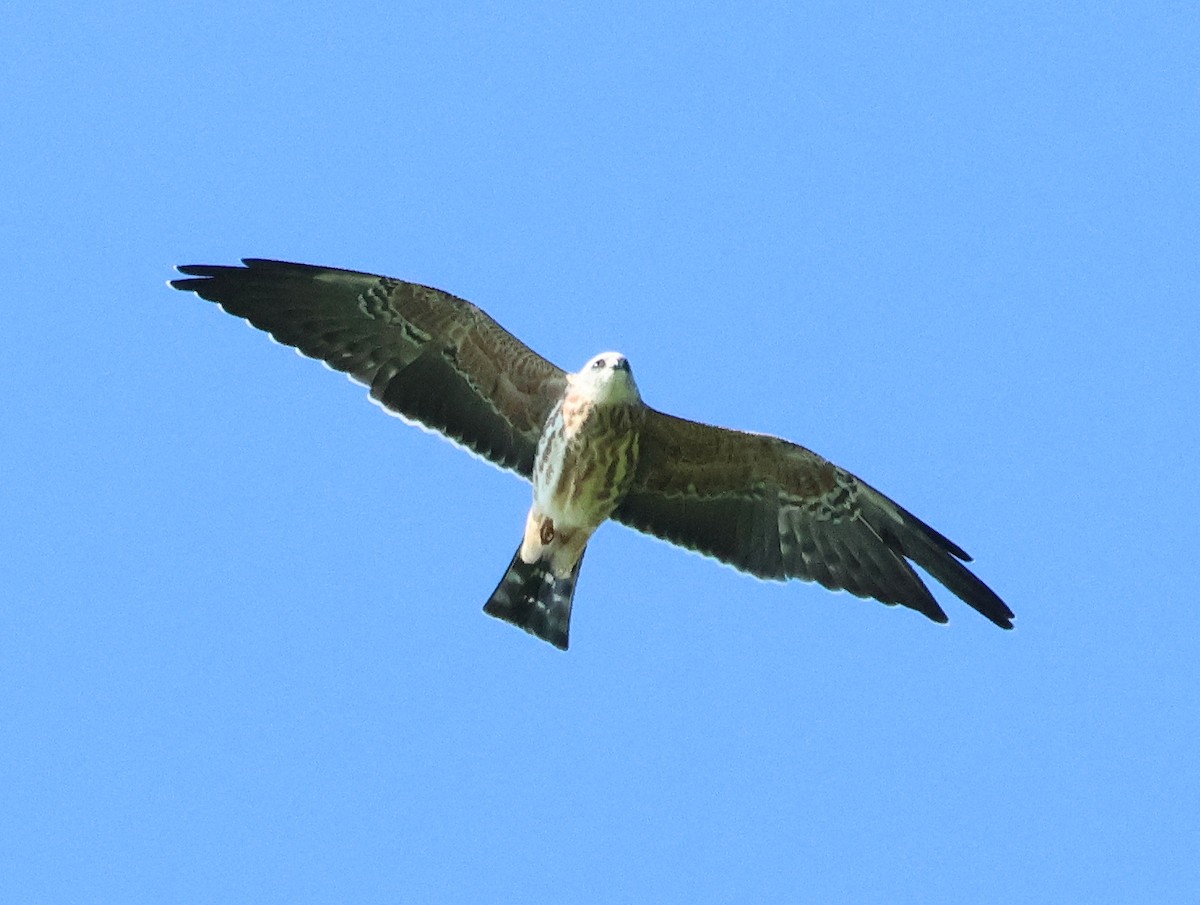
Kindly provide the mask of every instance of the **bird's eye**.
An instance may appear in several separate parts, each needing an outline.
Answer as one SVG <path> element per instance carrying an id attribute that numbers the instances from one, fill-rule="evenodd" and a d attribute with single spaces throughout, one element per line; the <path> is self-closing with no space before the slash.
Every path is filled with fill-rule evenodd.
<path id="1" fill-rule="evenodd" d="M 592 368 L 595 370 L 603 369 L 605 367 L 606 363 L 604 358 L 600 358 L 593 361 Z"/>

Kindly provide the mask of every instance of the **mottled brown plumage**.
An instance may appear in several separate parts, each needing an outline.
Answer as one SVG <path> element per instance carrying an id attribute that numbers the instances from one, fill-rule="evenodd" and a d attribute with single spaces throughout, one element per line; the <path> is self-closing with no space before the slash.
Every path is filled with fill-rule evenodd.
<path id="1" fill-rule="evenodd" d="M 373 399 L 396 414 L 441 433 L 492 462 L 534 481 L 535 497 L 521 545 L 486 610 L 565 648 L 571 600 L 588 538 L 607 517 L 766 579 L 798 578 L 914 609 L 941 623 L 947 617 L 909 563 L 915 563 L 998 626 L 1011 629 L 1013 614 L 997 595 L 962 564 L 970 559 L 959 547 L 864 482 L 807 449 L 778 438 L 690 422 L 644 406 L 623 356 L 607 352 L 571 376 L 532 351 L 475 305 L 437 289 L 371 274 L 250 258 L 240 267 L 193 265 L 178 268 L 187 278 L 173 281 L 174 288 L 191 291 L 366 385 Z"/>

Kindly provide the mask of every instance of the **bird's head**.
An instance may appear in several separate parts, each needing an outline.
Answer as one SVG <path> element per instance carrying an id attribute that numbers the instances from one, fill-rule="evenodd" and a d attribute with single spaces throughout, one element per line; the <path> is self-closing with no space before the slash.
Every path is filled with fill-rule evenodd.
<path id="1" fill-rule="evenodd" d="M 571 382 L 574 388 L 590 397 L 594 402 L 609 404 L 626 404 L 640 401 L 640 395 L 627 358 L 619 352 L 605 352 L 591 358 L 578 373 L 571 375 Z"/>

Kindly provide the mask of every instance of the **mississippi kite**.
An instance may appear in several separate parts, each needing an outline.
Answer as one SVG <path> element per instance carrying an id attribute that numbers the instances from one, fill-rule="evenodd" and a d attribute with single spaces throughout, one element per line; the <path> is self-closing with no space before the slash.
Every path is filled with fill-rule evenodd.
<path id="1" fill-rule="evenodd" d="M 575 586 L 587 541 L 608 517 L 764 579 L 815 581 L 828 588 L 911 608 L 940 623 L 948 619 L 910 563 L 915 563 L 998 627 L 1012 628 L 1013 612 L 963 564 L 971 559 L 962 549 L 866 483 L 805 448 L 779 438 L 696 423 L 645 406 L 626 358 L 615 352 L 595 356 L 576 374 L 568 374 L 530 349 L 475 305 L 437 289 L 377 275 L 261 259 L 245 259 L 242 266 L 185 265 L 171 285 L 219 304 L 223 309 L 369 387 L 371 398 L 396 415 L 421 424 L 533 483 L 533 500 L 522 541 L 485 610 L 565 650 Z"/>

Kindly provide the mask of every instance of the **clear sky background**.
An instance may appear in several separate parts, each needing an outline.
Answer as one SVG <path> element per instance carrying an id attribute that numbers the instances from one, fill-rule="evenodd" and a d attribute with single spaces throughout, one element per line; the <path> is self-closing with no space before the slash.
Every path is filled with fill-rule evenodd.
<path id="1" fill-rule="evenodd" d="M 1181 902 L 1200 894 L 1200 813 L 1195 454 L 1200 440 L 1200 15 L 1193 4 L 531 4 L 48 4 L 8 16 L 0 80 L 4 428 L 0 464 L 0 902 Z M 597 533 L 582 574 L 567 655 L 480 613 L 516 545 L 530 492 L 524 483 L 378 411 L 360 388 L 166 283 L 176 263 L 233 263 L 241 256 L 268 256 L 375 271 L 438 286 L 475 301 L 554 362 L 572 369 L 608 347 L 628 354 L 648 403 L 683 416 L 787 436 L 855 471 L 965 547 L 1019 617 L 1006 634 L 939 589 L 950 625 L 802 583 L 766 584 L 611 524 Z"/>

